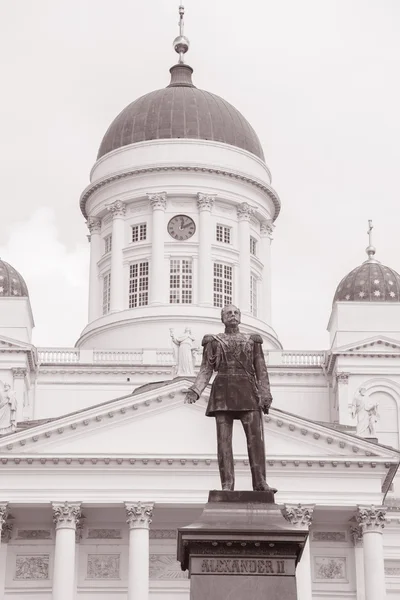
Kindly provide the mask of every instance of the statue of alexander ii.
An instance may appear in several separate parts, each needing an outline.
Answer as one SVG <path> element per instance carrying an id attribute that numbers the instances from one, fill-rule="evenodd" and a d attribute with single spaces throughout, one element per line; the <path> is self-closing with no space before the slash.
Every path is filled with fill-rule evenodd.
<path id="1" fill-rule="evenodd" d="M 225 332 L 217 335 L 205 335 L 202 342 L 203 348 L 203 357 L 201 367 L 196 380 L 187 393 L 185 403 L 195 403 L 209 382 L 214 371 L 218 373 L 213 383 L 206 415 L 216 417 L 218 459 L 222 490 L 234 490 L 234 468 L 232 444 L 233 421 L 237 419 L 241 421 L 246 436 L 253 488 L 257 491 L 271 490 L 266 481 L 266 470 L 263 419 L 263 414 L 267 414 L 272 401 L 268 375 L 262 348 L 263 340 L 259 334 L 245 334 L 240 332 L 241 312 L 236 306 L 228 305 L 221 310 L 221 319 L 225 326 Z"/>

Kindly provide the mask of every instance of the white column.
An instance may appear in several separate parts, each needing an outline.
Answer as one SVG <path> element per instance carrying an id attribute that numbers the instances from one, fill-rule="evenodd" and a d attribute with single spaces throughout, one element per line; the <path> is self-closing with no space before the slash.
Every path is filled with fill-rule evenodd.
<path id="1" fill-rule="evenodd" d="M 18 423 L 24 420 L 24 412 L 25 390 L 26 389 L 25 382 L 25 377 L 27 373 L 27 369 L 23 368 L 12 368 L 13 380 L 13 389 L 15 393 L 16 403 L 16 422 Z"/>
<path id="2" fill-rule="evenodd" d="M 155 305 L 165 304 L 166 291 L 165 289 L 164 250 L 165 228 L 165 213 L 167 201 L 167 196 L 165 192 L 154 194 L 148 194 L 148 198 L 153 211 L 152 225 L 150 279 L 150 304 Z"/>
<path id="3" fill-rule="evenodd" d="M 310 542 L 308 537 L 300 560 L 296 568 L 296 578 L 297 600 L 312 600 L 312 587 L 311 564 Z M 313 512 L 315 505 L 291 505 L 285 504 L 282 513 L 285 518 L 294 526 L 302 529 L 311 527 Z"/>
<path id="4" fill-rule="evenodd" d="M 215 228 L 212 223 L 211 216 L 212 208 L 215 200 L 215 196 L 201 193 L 197 193 L 197 204 L 199 211 L 199 233 L 198 268 L 198 304 L 205 306 L 213 306 L 213 266 L 211 258 L 211 247 Z"/>
<path id="5" fill-rule="evenodd" d="M 358 523 L 362 531 L 364 547 L 364 563 L 365 585 L 365 600 L 386 600 L 386 588 L 384 566 L 383 539 L 383 529 L 385 525 L 386 513 L 386 507 L 381 506 L 377 507 L 373 506 L 358 506 L 358 510 L 356 517 Z"/>
<path id="6" fill-rule="evenodd" d="M 73 503 L 65 502 L 63 503 L 52 503 L 53 511 L 53 519 L 56 529 L 53 580 L 53 600 L 74 600 L 76 593 L 75 570 L 75 537 L 77 524 L 81 515 L 80 503 Z"/>
<path id="7" fill-rule="evenodd" d="M 88 316 L 88 321 L 90 322 L 101 316 L 101 296 L 102 292 L 98 272 L 98 262 L 101 256 L 101 238 L 100 234 L 101 228 L 101 218 L 89 217 L 87 223 L 90 233 L 90 257 L 89 280 L 89 293 Z"/>
<path id="8" fill-rule="evenodd" d="M 154 504 L 149 502 L 143 503 L 139 502 L 133 503 L 126 502 L 125 505 L 129 530 L 128 596 L 128 600 L 148 600 L 149 594 L 149 527 L 152 520 Z"/>
<path id="9" fill-rule="evenodd" d="M 7 545 L 4 541 L 8 541 L 9 537 L 6 533 L 11 533 L 11 529 L 7 530 L 8 504 L 7 502 L 0 502 L 0 530 L 1 534 L 0 539 L 1 539 L 0 544 L 0 598 L 5 598 L 6 561 L 7 563 Z"/>
<path id="10" fill-rule="evenodd" d="M 235 284 L 239 290 L 239 308 L 243 314 L 249 314 L 250 310 L 250 221 L 251 217 L 254 213 L 254 209 L 247 202 L 237 205 L 238 227 L 239 268 L 239 281 L 235 282 Z"/>
<path id="11" fill-rule="evenodd" d="M 260 249 L 259 258 L 263 264 L 261 284 L 261 297 L 258 302 L 260 318 L 266 323 L 271 324 L 271 249 L 273 225 L 272 220 L 265 220 L 260 225 Z"/>
<path id="12" fill-rule="evenodd" d="M 355 565 L 356 585 L 356 600 L 365 600 L 365 579 L 364 566 L 363 543 L 363 537 L 361 528 L 359 526 L 355 526 L 350 528 L 351 534 L 353 540 L 354 548 Z"/>
<path id="13" fill-rule="evenodd" d="M 128 291 L 127 286 L 124 286 L 123 269 L 123 250 L 125 242 L 125 218 L 126 206 L 122 201 L 117 200 L 106 208 L 112 213 L 113 220 L 112 223 L 112 237 L 111 260 L 111 285 L 110 312 L 115 312 L 123 310 L 125 306 L 124 298 L 128 296 Z"/>

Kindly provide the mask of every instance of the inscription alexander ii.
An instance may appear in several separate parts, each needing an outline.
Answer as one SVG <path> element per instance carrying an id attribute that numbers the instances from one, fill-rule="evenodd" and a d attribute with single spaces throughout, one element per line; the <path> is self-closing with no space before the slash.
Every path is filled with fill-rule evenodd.
<path id="1" fill-rule="evenodd" d="M 228 574 L 239 575 L 256 575 L 279 576 L 287 576 L 294 575 L 294 561 L 290 560 L 278 559 L 250 558 L 241 559 L 233 558 L 208 558 L 192 557 L 191 566 L 191 575 L 197 574 L 208 575 L 224 575 Z"/>

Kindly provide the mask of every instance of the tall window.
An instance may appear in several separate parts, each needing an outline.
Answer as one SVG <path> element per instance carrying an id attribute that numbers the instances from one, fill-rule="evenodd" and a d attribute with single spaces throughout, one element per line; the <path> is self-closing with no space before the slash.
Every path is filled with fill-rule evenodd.
<path id="1" fill-rule="evenodd" d="M 232 228 L 218 224 L 216 226 L 216 241 L 219 242 L 230 244 L 231 242 L 231 229 Z"/>
<path id="2" fill-rule="evenodd" d="M 183 259 L 171 259 L 170 264 L 170 303 L 192 304 L 192 287 L 193 277 L 191 260 Z"/>
<path id="3" fill-rule="evenodd" d="M 103 313 L 104 315 L 110 312 L 110 308 L 111 286 L 111 273 L 109 272 L 103 276 Z"/>
<path id="4" fill-rule="evenodd" d="M 105 254 L 111 252 L 112 246 L 112 235 L 110 234 L 104 238 L 104 252 Z"/>
<path id="5" fill-rule="evenodd" d="M 214 263 L 213 295 L 213 304 L 217 307 L 222 307 L 229 304 L 232 304 L 233 298 L 233 270 L 231 266 L 226 265 L 219 263 Z"/>
<path id="6" fill-rule="evenodd" d="M 132 237 L 131 241 L 136 242 L 146 240 L 147 236 L 147 224 L 145 223 L 141 223 L 143 224 L 139 224 L 132 226 Z"/>
<path id="7" fill-rule="evenodd" d="M 129 294 L 129 308 L 133 308 L 148 305 L 149 275 L 149 267 L 148 262 L 139 262 L 130 265 Z"/>
<path id="8" fill-rule="evenodd" d="M 250 279 L 250 310 L 251 314 L 255 317 L 257 317 L 257 279 L 255 275 L 251 274 Z"/>
<path id="9" fill-rule="evenodd" d="M 251 235 L 250 240 L 250 253 L 255 256 L 257 255 L 257 240 L 253 237 Z"/>

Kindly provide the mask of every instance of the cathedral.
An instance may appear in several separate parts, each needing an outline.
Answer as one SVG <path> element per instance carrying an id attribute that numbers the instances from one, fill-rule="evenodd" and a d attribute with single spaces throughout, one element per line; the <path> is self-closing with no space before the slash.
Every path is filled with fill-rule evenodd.
<path id="1" fill-rule="evenodd" d="M 279 236 L 280 202 L 257 134 L 243 115 L 225 99 L 196 87 L 193 70 L 185 60 L 190 44 L 183 31 L 183 10 L 180 6 L 180 33 L 173 43 L 179 59 L 170 69 L 170 83 L 133 101 L 112 121 L 102 140 L 79 206 L 90 233 L 88 321 L 73 348 L 40 348 L 31 344 L 34 320 L 24 276 L 4 260 L 0 261 L 0 525 L 0 598 L 16 600 L 166 600 L 189 599 L 189 578 L 177 562 L 176 531 L 199 517 L 210 490 L 220 488 L 214 419 L 204 418 L 211 385 L 193 405 L 183 402 L 202 361 L 202 337 L 222 331 L 221 308 L 232 303 L 241 309 L 241 331 L 261 337 L 274 401 L 264 418 L 268 484 L 277 489 L 276 503 L 291 508 L 292 524 L 306 525 L 310 532 L 297 568 L 297 600 L 400 600 L 400 482 L 396 478 L 399 460 L 400 358 L 400 274 L 380 262 L 373 245 L 371 221 L 365 259 L 338 282 L 329 319 L 330 346 L 313 351 L 284 350 L 271 321 L 271 235 Z M 246 443 L 240 425 L 234 424 L 236 490 L 252 489 Z"/>

